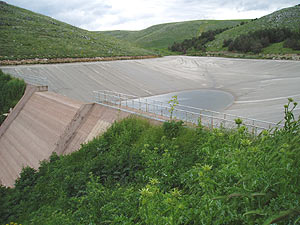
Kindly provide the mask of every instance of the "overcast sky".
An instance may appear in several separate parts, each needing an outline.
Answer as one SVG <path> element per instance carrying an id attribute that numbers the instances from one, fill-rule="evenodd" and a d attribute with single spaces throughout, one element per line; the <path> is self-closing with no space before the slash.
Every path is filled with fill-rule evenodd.
<path id="1" fill-rule="evenodd" d="M 299 0 L 3 0 L 8 3 L 14 5 L 34 11 L 87 30 L 138 30 L 146 28 L 152 25 L 170 22 L 175 22 L 191 20 L 210 19 L 247 19 L 258 18 L 265 15 L 282 8 L 293 6 L 299 4 Z"/>

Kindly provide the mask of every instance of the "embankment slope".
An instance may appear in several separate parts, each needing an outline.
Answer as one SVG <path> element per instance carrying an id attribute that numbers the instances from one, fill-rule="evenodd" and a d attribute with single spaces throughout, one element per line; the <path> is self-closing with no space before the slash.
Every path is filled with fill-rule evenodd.
<path id="1" fill-rule="evenodd" d="M 53 152 L 60 154 L 65 154 L 70 153 L 80 148 L 80 144 L 92 139 L 100 133 L 106 130 L 115 120 L 128 116 L 128 114 L 122 112 L 118 113 L 112 109 L 108 109 L 103 106 L 92 104 L 88 104 L 75 100 L 50 92 L 33 92 L 31 88 L 25 95 L 7 119 L 6 125 L 0 136 L 0 181 L 2 185 L 9 186 L 13 186 L 15 181 L 24 166 L 29 166 L 37 169 L 41 160 L 48 159 Z"/>

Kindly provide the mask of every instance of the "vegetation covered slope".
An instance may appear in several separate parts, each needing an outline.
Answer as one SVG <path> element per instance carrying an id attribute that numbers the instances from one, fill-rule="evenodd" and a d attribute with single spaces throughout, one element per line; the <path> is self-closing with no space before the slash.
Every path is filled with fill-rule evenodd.
<path id="1" fill-rule="evenodd" d="M 171 23 L 161 24 L 150 27 L 140 31 L 109 31 L 99 32 L 105 34 L 110 35 L 122 40 L 126 40 L 134 43 L 141 47 L 153 49 L 166 49 L 175 42 L 179 42 L 185 39 L 194 37 L 199 35 L 205 31 L 235 26 L 239 24 L 248 20 L 197 20 L 195 21 L 191 21 Z"/>
<path id="2" fill-rule="evenodd" d="M 275 12 L 265 16 L 258 19 L 253 20 L 247 23 L 242 26 L 235 27 L 220 34 L 216 36 L 215 40 L 211 42 L 207 45 L 207 51 L 215 51 L 224 50 L 223 45 L 224 40 L 233 39 L 243 34 L 247 34 L 250 32 L 272 28 L 287 28 L 293 31 L 299 31 L 300 27 L 300 5 L 297 6 L 286 8 Z"/>
<path id="3" fill-rule="evenodd" d="M 111 56 L 149 55 L 153 53 L 140 48 L 134 47 L 130 44 L 126 42 L 118 40 L 109 36 L 98 34 L 81 29 L 53 19 L 49 17 L 10 5 L 0 0 L 0 60 L 7 59 L 49 58 L 82 57 Z"/>
<path id="4" fill-rule="evenodd" d="M 24 81 L 14 78 L 9 75 L 5 74 L 0 70 L 0 126 L 6 117 L 4 114 L 8 113 L 10 108 L 12 108 L 16 105 L 23 95 L 25 90 L 26 85 Z"/>
<path id="5" fill-rule="evenodd" d="M 135 118 L 130 118 L 114 124 L 105 134 L 82 146 L 79 151 L 66 156 L 52 155 L 49 161 L 42 162 L 38 170 L 25 168 L 13 189 L 0 187 L 0 224 L 15 222 L 25 224 L 141 224 L 284 224 L 298 224 L 300 217 L 299 199 L 300 173 L 300 121 L 293 119 L 291 108 L 295 108 L 291 98 L 286 108 L 286 121 L 284 129 L 273 132 L 264 131 L 258 138 L 247 134 L 246 128 L 242 126 L 235 130 L 227 131 L 223 129 L 206 130 L 201 126 L 195 129 L 184 128 L 180 122 L 170 122 L 160 126 L 154 126 L 143 120 Z"/>

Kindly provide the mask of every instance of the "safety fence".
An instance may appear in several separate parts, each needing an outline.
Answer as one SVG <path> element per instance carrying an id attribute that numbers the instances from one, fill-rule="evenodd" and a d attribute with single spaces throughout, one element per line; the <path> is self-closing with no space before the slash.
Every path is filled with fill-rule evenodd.
<path id="1" fill-rule="evenodd" d="M 249 132 L 257 136 L 263 130 L 282 127 L 282 125 L 270 122 L 244 117 L 203 109 L 178 104 L 172 108 L 171 104 L 159 101 L 153 100 L 151 98 L 134 96 L 113 91 L 103 90 L 101 91 L 94 91 L 94 99 L 95 103 L 109 106 L 151 118 L 157 120 L 166 121 L 171 119 L 184 121 L 187 125 L 194 126 L 201 125 L 212 129 L 221 127 L 230 129 L 238 126 L 238 122 L 237 119 L 242 122 L 242 125 L 247 127 Z"/>

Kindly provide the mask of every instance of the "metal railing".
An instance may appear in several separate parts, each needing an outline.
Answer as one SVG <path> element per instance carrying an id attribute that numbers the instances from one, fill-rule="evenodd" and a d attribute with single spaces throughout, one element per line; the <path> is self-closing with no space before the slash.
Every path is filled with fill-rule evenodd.
<path id="1" fill-rule="evenodd" d="M 18 78 L 22 79 L 27 83 L 32 85 L 43 86 L 47 86 L 49 85 L 48 80 L 47 78 L 42 76 L 28 75 L 15 74 L 12 76 L 14 76 Z"/>
<path id="2" fill-rule="evenodd" d="M 155 119 L 166 121 L 172 117 L 172 119 L 184 121 L 187 125 L 199 125 L 199 123 L 204 126 L 212 129 L 215 128 L 233 128 L 238 127 L 235 120 L 239 117 L 242 121 L 242 125 L 248 127 L 248 131 L 256 135 L 264 130 L 282 126 L 282 125 L 270 122 L 244 117 L 203 109 L 178 104 L 173 108 L 167 103 L 150 99 L 146 97 L 142 98 L 140 97 L 107 90 L 103 90 L 101 91 L 94 91 L 94 102 L 100 104 L 110 106 L 137 114 L 142 115 Z"/>

